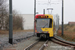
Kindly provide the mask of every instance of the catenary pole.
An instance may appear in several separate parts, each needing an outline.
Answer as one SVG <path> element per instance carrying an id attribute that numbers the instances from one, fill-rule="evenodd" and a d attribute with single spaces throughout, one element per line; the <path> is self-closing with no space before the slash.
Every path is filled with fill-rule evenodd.
<path id="1" fill-rule="evenodd" d="M 9 0 L 9 43 L 12 44 L 13 44 L 13 22 L 12 11 L 12 0 Z"/>
<path id="2" fill-rule="evenodd" d="M 63 7 L 64 9 L 63 4 L 63 0 L 62 1 L 62 37 L 64 34 L 63 30 L 64 32 L 63 28 L 64 30 L 63 21 L 63 12 L 64 14 L 63 10 L 64 12 Z"/>
<path id="3" fill-rule="evenodd" d="M 36 9 L 36 0 L 34 0 L 34 19 L 35 21 Z M 35 23 L 34 25 L 34 36 L 35 34 Z"/>
<path id="4" fill-rule="evenodd" d="M 45 9 L 43 9 L 43 14 L 45 14 Z"/>

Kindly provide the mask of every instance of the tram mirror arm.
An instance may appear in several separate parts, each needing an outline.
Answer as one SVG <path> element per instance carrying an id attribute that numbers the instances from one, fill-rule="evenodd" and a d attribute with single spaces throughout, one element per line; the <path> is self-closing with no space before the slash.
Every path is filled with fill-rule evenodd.
<path id="1" fill-rule="evenodd" d="M 34 21 L 37 22 L 37 20 Z"/>

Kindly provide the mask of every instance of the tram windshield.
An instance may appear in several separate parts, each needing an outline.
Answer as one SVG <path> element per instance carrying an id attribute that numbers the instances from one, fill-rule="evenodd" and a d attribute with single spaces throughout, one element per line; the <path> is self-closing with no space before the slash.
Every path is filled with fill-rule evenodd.
<path id="1" fill-rule="evenodd" d="M 36 19 L 36 28 L 38 32 L 42 32 L 41 28 L 52 28 L 52 19 Z"/>
<path id="2" fill-rule="evenodd" d="M 49 28 L 49 25 L 50 19 L 37 19 L 36 26 L 37 27 L 45 28 Z"/>

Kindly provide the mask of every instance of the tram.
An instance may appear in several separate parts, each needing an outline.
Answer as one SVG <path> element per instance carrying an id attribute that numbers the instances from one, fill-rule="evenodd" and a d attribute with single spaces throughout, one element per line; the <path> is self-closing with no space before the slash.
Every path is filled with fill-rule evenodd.
<path id="1" fill-rule="evenodd" d="M 54 35 L 54 26 L 53 15 L 47 14 L 39 14 L 35 15 L 35 23 L 34 21 L 35 32 L 37 36 L 38 37 L 42 37 L 47 38 L 55 36 Z"/>

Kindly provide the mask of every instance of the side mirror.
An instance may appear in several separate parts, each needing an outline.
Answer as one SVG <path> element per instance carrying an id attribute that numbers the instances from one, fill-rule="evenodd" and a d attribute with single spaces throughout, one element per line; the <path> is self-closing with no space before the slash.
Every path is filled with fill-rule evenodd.
<path id="1" fill-rule="evenodd" d="M 37 20 L 34 21 L 37 22 Z"/>

